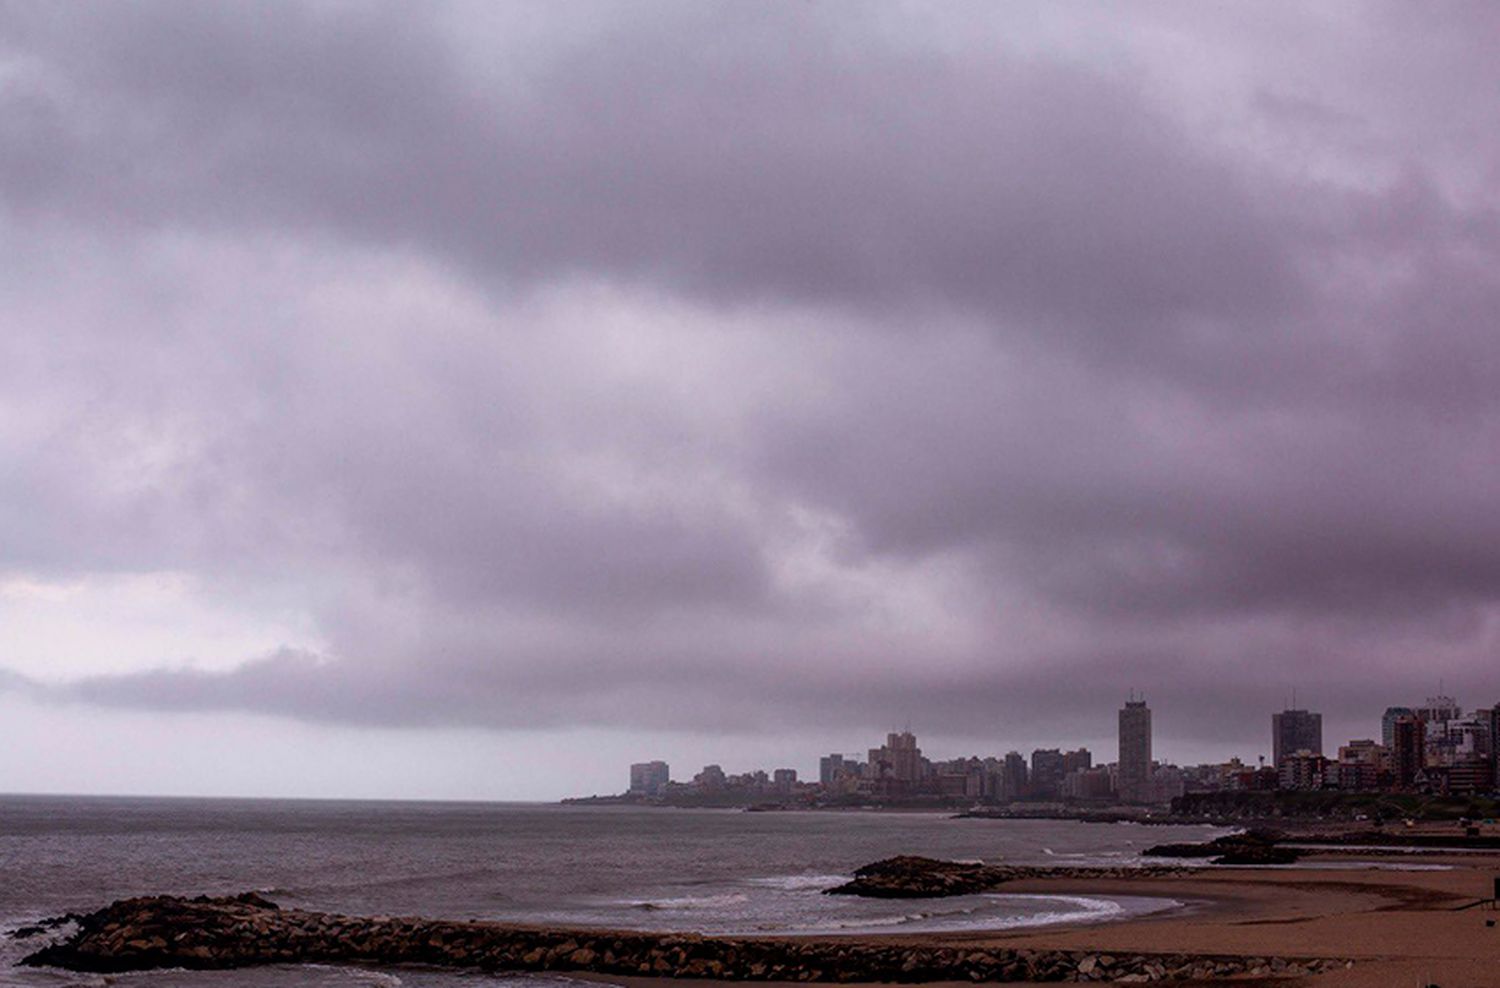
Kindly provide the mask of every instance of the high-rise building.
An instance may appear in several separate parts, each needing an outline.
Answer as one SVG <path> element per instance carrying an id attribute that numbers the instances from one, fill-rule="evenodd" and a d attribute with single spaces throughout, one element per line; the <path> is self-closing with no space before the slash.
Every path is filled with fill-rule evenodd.
<path id="1" fill-rule="evenodd" d="M 1423 705 L 1416 710 L 1415 714 L 1429 725 L 1444 724 L 1451 720 L 1457 719 L 1462 716 L 1462 709 L 1454 698 L 1444 695 L 1428 696 Z"/>
<path id="2" fill-rule="evenodd" d="M 820 758 L 819 770 L 819 780 L 821 785 L 825 787 L 831 786 L 839 774 L 844 771 L 845 764 L 843 755 L 839 753 L 834 753 Z"/>
<path id="3" fill-rule="evenodd" d="M 1006 799 L 1018 799 L 1026 793 L 1029 783 L 1029 775 L 1026 759 L 1019 752 L 1011 751 L 1005 755 L 1003 763 L 1002 776 L 1003 781 L 1002 786 Z"/>
<path id="4" fill-rule="evenodd" d="M 1282 761 L 1288 756 L 1305 751 L 1319 756 L 1323 754 L 1321 714 L 1302 709 L 1289 709 L 1273 715 L 1272 740 L 1273 765 L 1279 770 Z"/>
<path id="5" fill-rule="evenodd" d="M 1059 749 L 1037 749 L 1032 752 L 1030 767 L 1030 790 L 1032 795 L 1045 798 L 1055 798 L 1060 795 L 1060 786 L 1065 774 L 1065 757 Z"/>
<path id="6" fill-rule="evenodd" d="M 1390 750 L 1395 783 L 1399 788 L 1408 789 L 1413 787 L 1417 774 L 1423 769 L 1425 760 L 1425 734 L 1423 722 L 1418 716 L 1398 717 L 1392 725 L 1393 741 Z"/>
<path id="7" fill-rule="evenodd" d="M 772 776 L 774 788 L 779 792 L 785 793 L 790 792 L 795 788 L 797 781 L 797 770 L 788 768 L 780 768 L 773 771 Z"/>
<path id="8" fill-rule="evenodd" d="M 1118 793 L 1124 802 L 1145 802 L 1151 799 L 1152 761 L 1152 731 L 1151 712 L 1144 700 L 1137 701 L 1131 698 L 1118 713 L 1119 752 L 1118 757 Z"/>
<path id="9" fill-rule="evenodd" d="M 1427 761 L 1436 764 L 1443 764 L 1449 761 L 1447 738 L 1447 726 L 1449 722 L 1463 717 L 1462 710 L 1454 698 L 1442 694 L 1426 698 L 1423 705 L 1416 709 L 1415 714 L 1423 722 L 1426 736 Z"/>
<path id="10" fill-rule="evenodd" d="M 630 792 L 634 794 L 651 795 L 659 795 L 669 782 L 670 776 L 669 765 L 663 761 L 644 762 L 630 765 Z"/>
<path id="11" fill-rule="evenodd" d="M 1063 768 L 1065 775 L 1078 771 L 1088 770 L 1093 767 L 1091 752 L 1086 748 L 1081 748 L 1076 750 L 1065 752 L 1063 756 Z"/>
<path id="12" fill-rule="evenodd" d="M 1417 714 L 1412 708 L 1401 706 L 1387 707 L 1382 717 L 1381 745 L 1389 750 L 1394 743 L 1393 727 L 1396 720 L 1402 717 L 1413 717 Z"/>
<path id="13" fill-rule="evenodd" d="M 1491 784 L 1495 789 L 1500 789 L 1500 704 L 1483 711 L 1488 721 L 1492 748 L 1491 764 L 1492 772 Z"/>
<path id="14" fill-rule="evenodd" d="M 893 782 L 899 787 L 908 787 L 920 781 L 923 773 L 923 759 L 915 737 L 910 731 L 889 734 L 884 747 L 869 749 L 869 770 L 873 779 Z"/>

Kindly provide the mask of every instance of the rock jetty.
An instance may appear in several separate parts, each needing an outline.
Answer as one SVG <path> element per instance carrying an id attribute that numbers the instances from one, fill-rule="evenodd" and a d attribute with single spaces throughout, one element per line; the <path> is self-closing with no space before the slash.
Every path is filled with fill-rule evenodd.
<path id="1" fill-rule="evenodd" d="M 1254 829 L 1240 833 L 1227 835 L 1203 843 L 1167 844 L 1153 846 L 1144 852 L 1145 856 L 1183 858 L 1209 858 L 1214 865 L 1250 865 L 1289 864 L 1298 860 L 1302 854 L 1294 848 L 1281 845 L 1288 838 L 1280 832 L 1266 829 Z"/>
<path id="2" fill-rule="evenodd" d="M 1059 878 L 1098 880 L 1149 876 L 1162 877 L 1180 875 L 1186 871 L 1181 867 L 1049 868 L 947 861 L 918 856 L 902 855 L 869 864 L 855 870 L 853 881 L 825 890 L 828 895 L 852 895 L 879 898 L 926 898 L 974 894 L 993 890 L 1008 882 L 1034 878 Z"/>
<path id="3" fill-rule="evenodd" d="M 382 917 L 357 917 L 282 908 L 258 895 L 223 898 L 158 896 L 123 900 L 77 919 L 77 932 L 26 957 L 23 964 L 93 972 L 121 972 L 164 968 L 217 969 L 276 963 L 418 964 L 492 971 L 587 971 L 605 974 L 757 981 L 854 982 L 1149 982 L 1318 973 L 1350 963 L 1332 958 L 1283 958 L 1185 954 L 1106 953 L 1074 950 L 1025 950 L 878 941 L 704 937 L 699 935 L 518 927 L 493 923 Z"/>

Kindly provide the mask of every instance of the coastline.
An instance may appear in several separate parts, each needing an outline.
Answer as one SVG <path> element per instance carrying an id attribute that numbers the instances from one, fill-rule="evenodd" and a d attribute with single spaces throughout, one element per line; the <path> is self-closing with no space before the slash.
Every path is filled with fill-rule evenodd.
<path id="1" fill-rule="evenodd" d="M 1315 984 L 1338 988 L 1435 983 L 1443 986 L 1491 984 L 1500 949 L 1500 914 L 1490 909 L 1458 909 L 1490 894 L 1500 869 L 1500 850 L 1449 852 L 1422 847 L 1422 863 L 1442 870 L 1404 869 L 1374 854 L 1362 867 L 1349 846 L 1308 851 L 1297 866 L 1092 871 L 1081 869 L 1019 874 L 994 890 L 997 894 L 1170 900 L 1181 904 L 1169 910 L 1032 926 L 913 932 L 823 931 L 806 935 L 722 936 L 586 927 L 334 915 L 280 908 L 257 898 L 129 900 L 145 919 L 120 913 L 96 921 L 89 951 L 60 966 L 98 970 L 143 970 L 175 966 L 217 968 L 292 962 L 423 965 L 502 971 L 533 971 L 642 988 L 664 980 L 753 980 L 769 983 L 814 981 L 947 983 L 1164 980 L 1191 983 L 1233 977 L 1236 983 Z"/>

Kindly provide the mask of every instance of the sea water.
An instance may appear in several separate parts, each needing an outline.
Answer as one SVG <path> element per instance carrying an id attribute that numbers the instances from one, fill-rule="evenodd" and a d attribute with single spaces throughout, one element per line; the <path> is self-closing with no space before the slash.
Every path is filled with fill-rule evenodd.
<path id="1" fill-rule="evenodd" d="M 1151 843 L 1202 840 L 1222 830 L 1063 821 L 954 819 L 942 814 L 895 812 L 766 812 L 529 804 L 0 796 L 0 932 L 46 916 L 88 911 L 121 897 L 159 893 L 220 895 L 255 890 L 285 906 L 337 912 L 732 934 L 800 935 L 997 929 L 1111 920 L 1178 906 L 1173 900 L 1118 896 L 988 894 L 929 900 L 883 900 L 821 895 L 864 863 L 899 854 L 1017 864 L 1132 866 Z M 43 941 L 0 938 L 0 987 L 119 984 L 173 988 L 361 988 L 488 988 L 499 985 L 558 988 L 565 979 L 547 976 L 503 976 L 409 969 L 305 966 L 230 972 L 168 972 L 100 977 L 14 967 L 15 961 Z"/>

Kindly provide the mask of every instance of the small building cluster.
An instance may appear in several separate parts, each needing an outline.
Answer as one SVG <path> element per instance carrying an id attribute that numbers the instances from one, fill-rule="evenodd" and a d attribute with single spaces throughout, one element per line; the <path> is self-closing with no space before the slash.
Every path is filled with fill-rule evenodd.
<path id="1" fill-rule="evenodd" d="M 1295 790 L 1385 791 L 1459 795 L 1500 790 L 1500 760 L 1496 760 L 1500 736 L 1500 704 L 1467 712 L 1450 696 L 1429 696 L 1421 707 L 1389 706 L 1382 716 L 1380 739 L 1353 739 L 1338 749 L 1336 759 L 1324 756 L 1320 714 L 1303 710 L 1288 710 L 1273 717 L 1274 782 L 1262 787 Z"/>

